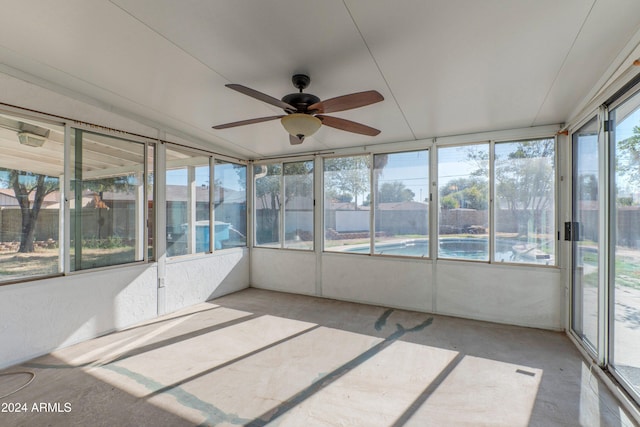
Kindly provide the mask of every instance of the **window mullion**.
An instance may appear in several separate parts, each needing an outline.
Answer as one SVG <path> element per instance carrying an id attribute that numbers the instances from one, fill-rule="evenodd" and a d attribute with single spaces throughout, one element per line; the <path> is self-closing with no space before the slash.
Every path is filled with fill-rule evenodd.
<path id="1" fill-rule="evenodd" d="M 71 162 L 73 157 L 71 153 L 71 138 L 72 130 L 69 124 L 67 123 L 64 130 L 63 173 L 64 177 L 63 186 L 63 211 L 61 217 L 59 233 L 59 246 L 62 252 L 60 255 L 61 259 L 61 265 L 63 273 L 69 273 L 71 270 L 70 260 L 71 222 L 70 197 L 72 193 L 71 188 L 71 170 L 72 166 Z"/>
<path id="2" fill-rule="evenodd" d="M 187 168 L 187 229 L 188 236 L 187 243 L 187 253 L 192 254 L 196 252 L 196 205 L 197 203 L 195 181 L 196 183 L 195 172 L 195 166 L 189 165 Z"/>
<path id="3" fill-rule="evenodd" d="M 369 178 L 370 182 L 369 189 L 369 196 L 370 202 L 369 206 L 370 210 L 369 219 L 370 241 L 370 246 L 369 251 L 370 255 L 375 254 L 375 239 L 376 235 L 375 218 L 375 213 L 377 186 L 377 181 L 375 171 L 374 155 L 369 153 L 370 159 Z"/>
<path id="4" fill-rule="evenodd" d="M 279 231 L 280 247 L 281 249 L 285 247 L 285 229 L 284 231 L 285 223 L 285 205 L 286 197 L 285 178 L 284 180 L 285 172 L 285 162 L 281 163 L 280 186 L 281 190 L 279 212 Z"/>
<path id="5" fill-rule="evenodd" d="M 495 141 L 492 140 L 488 142 L 490 146 L 489 149 L 489 201 L 488 205 L 489 215 L 489 234 L 488 238 L 489 254 L 489 262 L 491 263 L 495 262 L 495 232 L 496 228 L 495 219 L 495 169 L 494 165 L 495 161 Z"/>
<path id="6" fill-rule="evenodd" d="M 438 256 L 439 246 L 439 227 L 440 213 L 438 207 L 439 207 L 438 174 L 438 154 L 435 138 L 430 147 L 429 154 L 430 163 L 429 184 L 428 188 L 429 190 L 429 246 L 429 255 L 435 263 Z"/>
<path id="7" fill-rule="evenodd" d="M 613 131 L 610 126 L 608 131 L 604 131 L 604 123 L 610 121 L 609 109 L 604 105 L 600 109 L 601 120 L 598 131 L 598 145 L 602 151 L 599 168 L 599 181 L 610 185 L 602 185 L 602 193 L 599 199 L 601 216 L 598 226 L 601 239 L 598 250 L 603 256 L 599 257 L 599 269 L 598 310 L 600 314 L 598 318 L 598 362 L 600 366 L 608 365 L 613 348 L 609 349 L 609 338 L 613 343 L 613 328 L 608 327 L 614 323 L 609 317 L 610 313 L 614 316 L 615 310 L 611 306 L 614 302 L 614 295 L 610 284 L 615 283 L 614 268 L 610 268 L 610 262 L 615 259 L 615 244 L 612 244 L 612 236 L 615 236 L 615 217 L 612 225 L 611 215 L 615 210 L 615 160 L 614 151 L 611 146 L 613 138 L 610 138 Z"/>
<path id="8" fill-rule="evenodd" d="M 149 168 L 148 161 L 150 148 L 148 143 L 145 143 L 144 150 L 143 170 L 142 183 L 143 187 L 142 214 L 142 240 L 141 244 L 143 253 L 143 261 L 148 261 L 149 248 L 148 241 L 149 231 L 148 198 L 149 191 L 148 180 Z"/>
<path id="9" fill-rule="evenodd" d="M 210 220 L 209 233 L 209 252 L 215 252 L 215 188 L 216 183 L 215 178 L 215 157 L 209 157 L 209 200 L 209 216 Z"/>

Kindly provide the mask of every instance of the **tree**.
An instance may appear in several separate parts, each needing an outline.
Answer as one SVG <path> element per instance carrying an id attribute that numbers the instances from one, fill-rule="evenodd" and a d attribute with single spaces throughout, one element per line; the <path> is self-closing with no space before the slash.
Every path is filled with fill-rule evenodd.
<path id="1" fill-rule="evenodd" d="M 440 204 L 442 208 L 443 209 L 448 210 L 452 209 L 456 209 L 460 207 L 460 204 L 458 200 L 450 194 L 440 199 Z"/>
<path id="2" fill-rule="evenodd" d="M 628 179 L 629 184 L 637 187 L 640 182 L 640 125 L 633 128 L 633 136 L 630 137 L 617 143 L 616 150 L 616 171 Z"/>
<path id="3" fill-rule="evenodd" d="M 371 165 L 369 156 L 354 156 L 352 157 L 346 157 L 326 159 L 324 163 L 325 177 L 325 184 L 328 189 L 333 190 L 340 193 L 353 195 L 354 199 L 355 210 L 358 210 L 358 196 L 368 194 L 370 189 L 370 179 L 369 172 Z"/>
<path id="4" fill-rule="evenodd" d="M 593 174 L 586 174 L 584 175 L 580 175 L 578 179 L 578 194 L 579 200 L 584 201 L 594 201 L 598 200 L 598 182 L 597 177 Z"/>
<path id="5" fill-rule="evenodd" d="M 39 215 L 46 196 L 59 190 L 60 186 L 59 178 L 27 171 L 8 169 L 0 170 L 0 181 L 8 188 L 12 189 L 21 211 L 21 221 L 19 253 L 27 253 L 34 252 L 35 233 Z M 87 190 L 95 192 L 96 197 L 93 202 L 96 208 L 100 204 L 104 205 L 102 198 L 103 192 L 116 190 L 123 191 L 128 191 L 131 185 L 131 175 L 104 178 L 81 182 L 79 187 L 74 190 L 81 193 Z"/>
<path id="6" fill-rule="evenodd" d="M 350 203 L 353 199 L 353 195 L 346 193 L 340 193 L 342 194 L 337 194 L 333 197 L 331 197 L 337 201 L 337 202 L 342 203 Z"/>
<path id="7" fill-rule="evenodd" d="M 6 176 L 7 183 L 13 190 L 21 211 L 21 223 L 20 246 L 18 252 L 23 253 L 34 252 L 34 238 L 37 221 L 42 204 L 46 196 L 51 193 L 58 190 L 59 186 L 59 178 L 23 171 L 13 170 L 9 170 Z M 33 202 L 29 199 L 33 193 Z"/>
<path id="8" fill-rule="evenodd" d="M 471 177 L 458 178 L 450 181 L 440 189 L 440 203 L 443 209 L 448 209 L 463 208 L 479 210 L 488 210 L 488 184 L 485 178 L 472 175 Z"/>
<path id="9" fill-rule="evenodd" d="M 301 162 L 284 163 L 283 174 L 284 172 L 285 198 L 284 202 L 285 206 L 295 197 L 305 197 L 312 198 L 313 192 L 313 161 L 305 161 Z"/>
<path id="10" fill-rule="evenodd" d="M 633 198 L 631 197 L 618 197 L 616 201 L 617 206 L 632 206 L 633 204 Z"/>
<path id="11" fill-rule="evenodd" d="M 279 225 L 279 216 L 281 199 L 280 188 L 281 164 L 272 164 L 270 165 L 259 165 L 254 167 L 256 207 L 256 225 L 257 223 L 256 237 L 259 243 L 271 242 L 278 241 Z"/>
<path id="12" fill-rule="evenodd" d="M 406 187 L 404 183 L 400 181 L 394 181 L 392 182 L 383 183 L 378 189 L 378 193 L 377 195 L 379 203 L 402 202 L 410 201 L 414 200 L 415 194 L 413 191 Z"/>
<path id="13" fill-rule="evenodd" d="M 92 192 L 93 200 L 83 207 L 98 209 L 98 218 L 96 226 L 96 236 L 99 240 L 103 238 L 102 231 L 106 219 L 102 217 L 102 209 L 109 210 L 109 206 L 104 202 L 103 198 L 104 192 L 114 191 L 128 193 L 136 180 L 135 175 L 119 175 L 121 176 L 107 177 L 77 182 L 78 186 L 75 190 L 76 192 L 76 203 L 82 203 L 82 198 L 88 192 Z M 80 244 L 81 240 L 77 240 L 77 244 Z"/>
<path id="14" fill-rule="evenodd" d="M 529 225 L 532 220 L 534 230 L 542 230 L 541 223 L 544 213 L 554 201 L 554 159 L 555 143 L 553 139 L 544 139 L 542 140 L 523 141 L 509 144 L 514 146 L 504 157 L 496 154 L 494 175 L 495 179 L 496 198 L 499 206 L 508 210 L 518 225 L 518 236 L 528 236 Z"/>
<path id="15" fill-rule="evenodd" d="M 255 210 L 260 212 L 257 237 L 260 243 L 278 241 L 280 212 L 282 205 L 286 206 L 294 197 L 310 197 L 313 193 L 313 161 L 304 161 L 300 162 L 284 163 L 284 167 L 279 163 L 268 165 L 259 165 L 254 168 L 256 202 L 260 201 L 259 205 Z M 284 175 L 284 201 L 281 186 L 283 173 Z"/>

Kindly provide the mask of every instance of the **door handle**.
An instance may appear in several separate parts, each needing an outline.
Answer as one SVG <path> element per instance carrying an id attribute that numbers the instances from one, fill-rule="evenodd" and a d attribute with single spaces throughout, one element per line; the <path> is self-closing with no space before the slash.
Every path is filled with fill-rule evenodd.
<path id="1" fill-rule="evenodd" d="M 564 240 L 567 241 L 578 241 L 579 239 L 579 223 L 577 222 L 565 222 L 564 225 Z"/>

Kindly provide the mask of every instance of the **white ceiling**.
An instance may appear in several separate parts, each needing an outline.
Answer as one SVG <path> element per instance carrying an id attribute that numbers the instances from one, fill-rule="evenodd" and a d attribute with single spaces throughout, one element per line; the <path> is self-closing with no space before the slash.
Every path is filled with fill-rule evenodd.
<path id="1" fill-rule="evenodd" d="M 175 134 L 190 135 L 228 153 L 251 158 L 559 123 L 564 123 L 607 72 L 640 30 L 640 1 L 636 0 L 307 0 L 68 0 L 62 1 L 28 0 L 4 3 L 0 23 L 0 57 L 3 66 L 51 82 L 61 88 L 143 118 Z M 324 127 L 300 146 L 289 146 L 287 134 L 277 120 L 225 130 L 212 130 L 216 124 L 278 114 L 282 111 L 224 87 L 228 83 L 239 83 L 278 98 L 295 91 L 290 80 L 292 74 L 304 72 L 312 77 L 308 91 L 324 99 L 365 90 L 378 90 L 386 99 L 381 103 L 332 115 L 367 124 L 383 131 L 373 138 Z"/>

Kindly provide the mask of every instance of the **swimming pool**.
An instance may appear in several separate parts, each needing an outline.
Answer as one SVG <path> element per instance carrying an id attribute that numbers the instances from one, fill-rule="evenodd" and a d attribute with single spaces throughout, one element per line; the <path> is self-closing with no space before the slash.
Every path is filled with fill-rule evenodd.
<path id="1" fill-rule="evenodd" d="M 478 238 L 443 238 L 439 240 L 439 258 L 462 259 L 488 261 L 488 239 Z M 429 239 L 414 239 L 400 242 L 386 243 L 375 243 L 374 254 L 418 257 L 428 257 L 429 251 Z M 518 242 L 516 241 L 509 241 L 501 240 L 496 242 L 496 249 L 495 260 L 498 262 L 516 262 L 523 261 L 513 248 Z M 343 252 L 369 254 L 369 245 L 364 245 L 347 249 Z M 539 263 L 545 262 L 540 259 Z"/>

